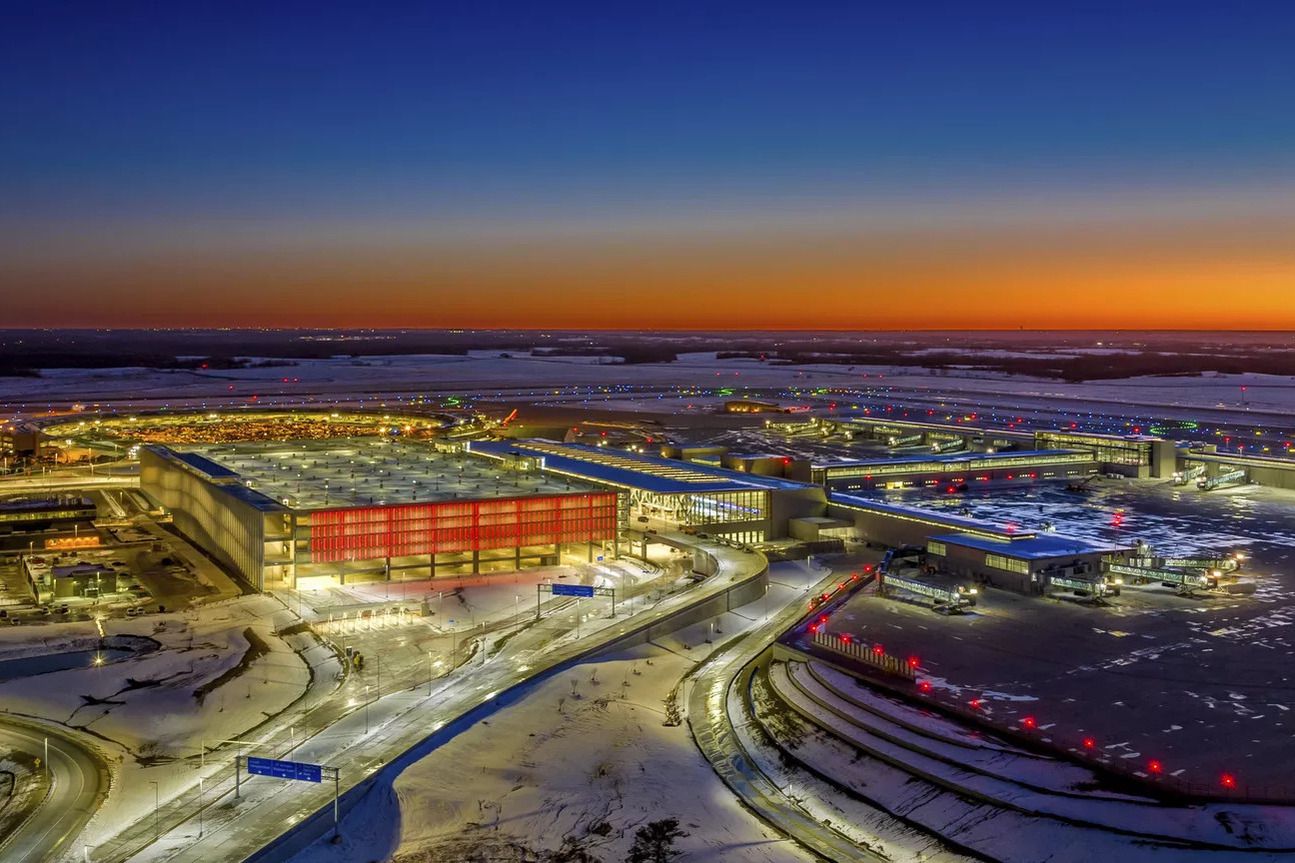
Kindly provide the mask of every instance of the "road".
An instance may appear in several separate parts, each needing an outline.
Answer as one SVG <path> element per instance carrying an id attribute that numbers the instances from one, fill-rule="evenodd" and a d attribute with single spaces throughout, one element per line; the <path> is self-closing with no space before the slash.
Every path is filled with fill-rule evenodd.
<path id="1" fill-rule="evenodd" d="M 687 720 L 695 741 L 718 775 L 747 807 L 780 832 L 827 860 L 850 860 L 886 863 L 888 859 L 858 845 L 847 837 L 822 824 L 787 796 L 775 782 L 759 770 L 741 743 L 730 714 L 731 695 L 751 669 L 751 665 L 762 652 L 807 613 L 806 605 L 797 599 L 779 611 L 758 628 L 701 665 L 693 675 L 687 701 Z M 812 596 L 832 589 L 840 578 L 829 571 L 821 582 L 806 594 Z"/>
<path id="2" fill-rule="evenodd" d="M 51 771 L 52 787 L 46 799 L 17 830 L 0 840 L 0 858 L 7 863 L 36 863 L 55 859 L 67 850 L 68 844 L 78 835 L 97 807 L 101 796 L 101 767 L 97 760 L 73 741 L 61 735 L 6 720 L 0 722 L 0 746 L 26 752 L 44 759 L 45 739 L 49 739 L 49 767 Z"/>
<path id="3" fill-rule="evenodd" d="M 498 706 L 521 696 L 526 685 L 672 618 L 737 586 L 762 576 L 766 569 L 764 556 L 681 535 L 677 539 L 701 548 L 718 560 L 718 572 L 695 587 L 670 596 L 628 618 L 618 618 L 595 630 L 591 625 L 581 639 L 568 639 L 572 629 L 570 617 L 558 612 L 517 632 L 482 665 L 474 659 L 447 677 L 429 694 L 425 685 L 402 690 L 367 703 L 352 704 L 344 714 L 295 748 L 292 759 L 340 767 L 342 794 L 384 771 L 398 772 Z M 333 786 L 255 778 L 244 783 L 237 801 L 232 792 L 233 760 L 227 752 L 219 760 L 209 755 L 204 798 L 188 791 L 161 807 L 162 835 L 154 842 L 151 823 L 131 826 L 115 839 L 90 850 L 94 861 L 163 860 L 202 863 L 213 860 L 282 859 L 291 855 L 292 847 L 279 845 L 280 836 L 301 825 L 304 839 L 323 834 L 332 824 Z M 204 812 L 200 831 L 198 811 Z"/>

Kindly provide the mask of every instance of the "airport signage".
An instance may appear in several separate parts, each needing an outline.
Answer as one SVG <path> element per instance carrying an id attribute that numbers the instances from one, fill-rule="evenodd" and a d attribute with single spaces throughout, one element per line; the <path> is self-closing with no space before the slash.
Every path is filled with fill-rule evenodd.
<path id="1" fill-rule="evenodd" d="M 318 783 L 322 781 L 322 769 L 320 765 L 299 762 L 253 757 L 248 757 L 246 762 L 248 774 L 268 776 L 276 778 L 312 782 Z"/>
<path id="2" fill-rule="evenodd" d="M 593 586 L 560 584 L 554 583 L 552 586 L 552 595 L 584 597 L 591 597 L 595 596 L 595 589 Z"/>

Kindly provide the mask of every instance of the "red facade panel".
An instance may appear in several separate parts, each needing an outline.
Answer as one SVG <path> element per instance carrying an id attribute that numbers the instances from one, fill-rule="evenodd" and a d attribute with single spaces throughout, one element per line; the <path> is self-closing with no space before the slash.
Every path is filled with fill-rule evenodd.
<path id="1" fill-rule="evenodd" d="M 615 492 L 595 492 L 579 494 L 365 507 L 320 511 L 311 514 L 310 545 L 312 562 L 321 563 L 443 553 L 477 551 L 523 546 L 592 541 L 614 538 L 617 527 L 617 501 Z"/>

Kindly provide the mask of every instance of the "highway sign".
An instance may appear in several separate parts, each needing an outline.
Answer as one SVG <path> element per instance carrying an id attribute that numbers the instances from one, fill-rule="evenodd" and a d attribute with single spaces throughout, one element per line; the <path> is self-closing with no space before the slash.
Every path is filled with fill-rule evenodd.
<path id="1" fill-rule="evenodd" d="M 253 757 L 247 757 L 247 773 L 285 779 L 313 782 L 318 783 L 322 781 L 322 769 L 320 765 L 299 762 Z"/>
<path id="2" fill-rule="evenodd" d="M 595 590 L 594 586 L 561 584 L 554 583 L 552 586 L 552 595 L 558 595 L 584 597 L 591 597 L 595 596 Z"/>

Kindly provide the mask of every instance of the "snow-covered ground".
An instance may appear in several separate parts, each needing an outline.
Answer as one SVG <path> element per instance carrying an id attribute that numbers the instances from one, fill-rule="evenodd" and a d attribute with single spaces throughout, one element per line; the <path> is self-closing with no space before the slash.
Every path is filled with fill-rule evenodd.
<path id="1" fill-rule="evenodd" d="M 653 643 L 605 655 L 548 679 L 517 702 L 456 737 L 400 774 L 393 786 L 375 788 L 344 820 L 342 843 L 319 842 L 297 856 L 294 863 L 348 863 L 391 855 L 398 861 L 533 860 L 541 852 L 558 850 L 568 837 L 583 844 L 597 860 L 623 861 L 636 829 L 649 821 L 674 817 L 689 834 L 678 842 L 686 861 L 801 861 L 813 859 L 742 808 L 700 755 L 685 726 L 665 726 L 665 700 L 690 670 L 727 640 L 736 637 L 788 602 L 799 602 L 822 573 L 796 563 L 775 565 L 767 598 L 678 631 Z"/>
<path id="2" fill-rule="evenodd" d="M 0 701 L 6 712 L 56 722 L 78 732 L 81 740 L 103 758 L 111 770 L 111 792 L 79 841 L 92 846 L 153 809 L 156 794 L 162 801 L 199 781 L 202 745 L 214 750 L 222 741 L 240 738 L 299 701 L 309 687 L 315 703 L 335 686 L 339 666 L 332 653 L 307 633 L 276 635 L 297 618 L 269 596 L 251 596 L 216 604 L 186 613 L 104 621 L 106 635 L 154 641 L 157 646 L 116 661 L 17 678 L 0 683 Z M 93 648 L 99 643 L 94 622 L 40 627 L 37 644 L 31 642 L 36 630 L 26 627 L 0 630 L 0 659 Z"/>
<path id="3" fill-rule="evenodd" d="M 0 402 L 32 411 L 45 405 L 87 400 L 124 406 L 136 400 L 168 399 L 170 406 L 210 404 L 229 398 L 241 403 L 255 395 L 261 404 L 304 402 L 306 398 L 372 401 L 407 393 L 459 391 L 490 395 L 550 395 L 553 387 L 587 385 L 772 387 L 801 386 L 887 387 L 893 393 L 942 391 L 972 397 L 997 395 L 1050 402 L 1060 399 L 1182 408 L 1223 407 L 1240 411 L 1295 411 L 1295 377 L 1254 374 L 1208 374 L 1197 377 L 1146 377 L 1076 383 L 1008 376 L 975 370 L 937 376 L 930 370 L 910 366 L 772 365 L 747 359 L 717 359 L 709 353 L 685 354 L 673 363 L 599 364 L 598 358 L 504 355 L 490 350 L 465 356 L 419 355 L 297 360 L 293 366 L 224 370 L 46 369 L 40 378 L 0 378 Z"/>
<path id="4" fill-rule="evenodd" d="M 1287 808 L 1238 805 L 1176 806 L 1065 790 L 1074 776 L 1072 765 L 1002 752 L 982 759 L 929 756 L 948 746 L 914 734 L 916 749 L 896 743 L 906 734 L 897 726 L 866 713 L 836 713 L 831 697 L 821 702 L 790 683 L 787 667 L 780 663 L 771 668 L 767 685 L 757 680 L 754 703 L 768 742 L 774 741 L 801 766 L 791 766 L 755 739 L 750 746 L 763 751 L 762 767 L 821 806 L 839 806 L 840 789 L 848 789 L 925 828 L 993 859 L 1026 863 L 1042 859 L 1080 863 L 1098 853 L 1113 861 L 1276 860 L 1288 855 L 1295 818 Z M 844 716 L 857 716 L 875 728 L 871 734 Z M 805 765 L 820 773 L 818 778 L 808 775 Z M 1210 843 L 1202 847 L 1181 842 Z"/>

